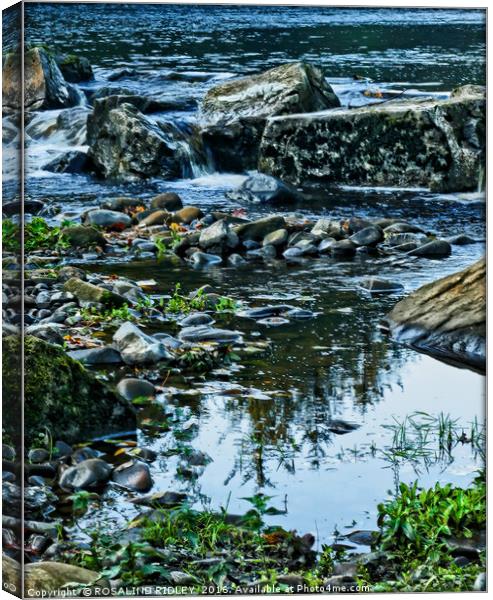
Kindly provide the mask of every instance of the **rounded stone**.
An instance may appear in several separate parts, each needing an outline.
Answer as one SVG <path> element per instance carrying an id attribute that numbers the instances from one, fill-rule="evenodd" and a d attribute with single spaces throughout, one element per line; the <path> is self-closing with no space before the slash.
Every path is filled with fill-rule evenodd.
<path id="1" fill-rule="evenodd" d="M 154 385 L 146 380 L 135 378 L 123 378 L 118 384 L 116 388 L 118 393 L 127 400 L 131 401 L 139 397 L 151 397 L 155 395 L 156 391 Z"/>
<path id="2" fill-rule="evenodd" d="M 112 481 L 121 486 L 133 491 L 146 492 L 150 490 L 153 484 L 149 467 L 146 463 L 138 460 L 130 460 L 117 467 L 113 472 Z"/>
<path id="3" fill-rule="evenodd" d="M 71 491 L 81 489 L 96 488 L 105 484 L 109 479 L 112 470 L 111 466 L 101 459 L 91 458 L 80 463 L 63 471 L 59 481 L 60 488 Z"/>

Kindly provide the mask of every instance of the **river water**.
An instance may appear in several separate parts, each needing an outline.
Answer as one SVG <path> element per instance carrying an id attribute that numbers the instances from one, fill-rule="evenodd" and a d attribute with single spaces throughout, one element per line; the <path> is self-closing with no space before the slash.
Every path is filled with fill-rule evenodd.
<path id="1" fill-rule="evenodd" d="M 260 491 L 274 497 L 272 503 L 288 512 L 272 519 L 288 528 L 317 533 L 318 543 L 333 539 L 335 529 L 341 532 L 375 528 L 376 507 L 395 487 L 396 478 L 409 482 L 418 478 L 424 484 L 449 481 L 466 486 L 481 461 L 469 444 L 459 444 L 445 457 L 431 439 L 421 460 L 388 460 L 393 433 L 389 426 L 416 411 L 448 415 L 469 433 L 473 421 L 484 422 L 484 378 L 480 375 L 439 362 L 386 339 L 379 330 L 379 322 L 399 297 L 371 298 L 357 288 L 362 276 L 377 275 L 402 282 L 407 293 L 424 283 L 469 265 L 484 253 L 484 244 L 454 246 L 452 256 L 443 260 L 421 259 L 396 263 L 364 256 L 345 263 L 316 258 L 293 264 L 276 261 L 241 270 L 217 267 L 202 272 L 171 260 L 92 265 L 93 270 L 158 281 L 157 293 L 167 294 L 178 280 L 187 292 L 207 282 L 223 293 L 256 306 L 285 300 L 318 312 L 315 319 L 269 329 L 234 317 L 224 323 L 239 328 L 253 338 L 272 341 L 272 354 L 213 374 L 169 389 L 161 399 L 179 406 L 199 421 L 199 429 L 191 444 L 214 459 L 194 481 L 176 478 L 176 458 L 169 456 L 169 438 L 139 431 L 139 442 L 160 454 L 152 469 L 156 489 L 188 490 L 197 505 L 227 506 L 231 512 L 243 512 L 250 507 L 242 498 Z M 104 4 L 26 4 L 26 36 L 28 43 L 42 43 L 87 57 L 93 65 L 96 80 L 81 86 L 88 94 L 104 86 L 118 86 L 161 99 L 179 101 L 178 110 L 152 117 L 186 123 L 197 119 L 197 104 L 209 86 L 230 77 L 258 71 L 292 60 L 307 60 L 322 67 L 343 104 L 354 106 L 371 101 L 364 89 L 442 97 L 459 84 L 485 84 L 485 13 L 477 10 L 370 9 Z M 118 195 L 149 197 L 163 191 L 177 191 L 185 201 L 210 210 L 238 208 L 224 193 L 242 181 L 243 175 L 210 172 L 206 166 L 194 164 L 188 177 L 178 181 L 153 180 L 133 185 L 98 181 L 79 175 L 54 175 L 43 170 L 43 165 L 66 149 L 85 148 L 84 118 L 69 118 L 63 128 L 54 125 L 61 111 L 45 111 L 34 116 L 28 127 L 26 196 L 61 208 L 60 220 Z M 424 190 L 322 189 L 317 198 L 294 209 L 306 217 L 401 217 L 443 236 L 464 233 L 485 238 L 485 200 L 478 194 L 436 195 Z M 108 524 L 136 513 L 123 492 L 111 489 L 97 519 Z M 359 426 L 344 436 L 330 431 L 327 424 L 338 418 Z M 107 78 L 118 68 L 131 69 L 129 75 L 115 82 Z M 269 210 L 246 207 L 251 218 Z M 91 109 L 82 105 L 79 115 Z M 353 80 L 355 74 L 369 80 Z"/>

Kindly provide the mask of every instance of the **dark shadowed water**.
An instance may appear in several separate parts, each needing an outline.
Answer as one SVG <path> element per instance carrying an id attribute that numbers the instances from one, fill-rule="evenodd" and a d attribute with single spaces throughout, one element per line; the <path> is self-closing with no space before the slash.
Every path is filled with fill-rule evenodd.
<path id="1" fill-rule="evenodd" d="M 208 282 L 222 293 L 255 306 L 282 301 L 317 311 L 316 318 L 270 329 L 237 318 L 223 324 L 241 329 L 253 340 L 271 340 L 273 349 L 269 356 L 189 382 L 171 382 L 162 399 L 199 418 L 200 427 L 191 444 L 214 458 L 201 477 L 192 482 L 176 478 L 176 457 L 168 456 L 169 436 L 152 437 L 140 431 L 140 442 L 160 452 L 153 469 L 156 489 L 186 489 L 198 504 L 228 505 L 233 513 L 249 509 L 242 497 L 261 491 L 274 497 L 273 504 L 287 506 L 287 515 L 274 519 L 287 527 L 317 533 L 318 541 L 331 540 L 335 526 L 341 532 L 375 527 L 376 506 L 394 487 L 396 479 L 469 483 L 480 461 L 468 445 L 455 447 L 451 456 L 437 456 L 427 466 L 404 461 L 398 469 L 385 455 L 393 436 L 386 426 L 415 411 L 448 414 L 467 430 L 475 419 L 484 420 L 484 381 L 480 375 L 447 365 L 391 342 L 380 333 L 379 322 L 399 297 L 372 299 L 357 288 L 360 279 L 373 274 L 402 282 L 406 293 L 427 282 L 471 264 L 484 253 L 484 244 L 454 248 L 452 256 L 442 261 L 420 259 L 395 265 L 379 259 L 359 257 L 353 261 L 310 260 L 294 265 L 278 262 L 251 266 L 245 270 L 218 268 L 200 272 L 173 261 L 95 265 L 94 270 L 158 281 L 156 293 L 167 294 L 179 280 L 186 292 Z M 321 66 L 344 104 L 354 106 L 370 100 L 361 93 L 367 88 L 445 97 L 456 85 L 485 83 L 485 12 L 476 10 L 372 9 L 94 4 L 33 4 L 26 4 L 26 36 L 28 43 L 41 43 L 88 57 L 94 67 L 96 81 L 81 86 L 88 91 L 107 85 L 125 86 L 142 94 L 185 101 L 183 110 L 156 118 L 196 119 L 196 106 L 208 87 L 226 78 L 265 69 L 292 60 L 306 60 Z M 51 158 L 72 147 L 85 148 L 85 127 L 77 125 L 71 132 L 51 127 L 61 110 L 35 114 L 28 133 L 26 196 L 59 205 L 63 216 L 72 216 L 115 195 L 150 197 L 161 191 L 177 191 L 185 202 L 207 208 L 238 208 L 223 193 L 242 181 L 242 176 L 208 172 L 199 167 L 190 179 L 171 182 L 157 179 L 133 185 L 95 181 L 80 175 L 53 175 L 42 169 Z M 373 190 L 343 189 L 322 191 L 318 199 L 295 208 L 306 217 L 403 217 L 441 236 L 463 233 L 484 238 L 484 200 L 477 194 L 436 195 L 423 190 Z M 122 492 L 111 491 L 97 521 L 114 520 L 118 514 L 135 515 Z M 327 424 L 337 418 L 360 426 L 346 435 L 331 433 Z M 135 69 L 128 77 L 111 84 L 108 74 L 120 67 Z M 374 81 L 353 81 L 355 74 Z M 263 212 L 249 207 L 249 217 Z"/>

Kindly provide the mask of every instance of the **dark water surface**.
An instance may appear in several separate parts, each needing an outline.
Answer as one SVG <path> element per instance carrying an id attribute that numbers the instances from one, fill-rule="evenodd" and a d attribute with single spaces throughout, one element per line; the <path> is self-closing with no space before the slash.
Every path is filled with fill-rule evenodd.
<path id="1" fill-rule="evenodd" d="M 379 322 L 399 297 L 372 299 L 357 288 L 361 278 L 372 274 L 402 282 L 406 293 L 427 282 L 471 264 L 484 253 L 484 243 L 454 248 L 452 256 L 442 261 L 420 259 L 393 264 L 381 259 L 359 257 L 353 261 L 309 260 L 291 266 L 283 262 L 250 265 L 246 270 L 219 268 L 199 272 L 177 261 L 92 265 L 92 270 L 158 281 L 156 293 L 168 294 L 178 280 L 187 292 L 205 283 L 253 307 L 283 301 L 318 312 L 316 318 L 269 329 L 243 319 L 223 317 L 224 325 L 244 331 L 248 339 L 272 341 L 272 353 L 261 359 L 251 359 L 233 369 L 219 370 L 203 381 L 170 382 L 161 402 L 181 406 L 187 415 L 199 419 L 199 429 L 191 444 L 214 458 L 195 482 L 176 478 L 177 459 L 166 455 L 172 442 L 169 435 L 154 437 L 140 431 L 140 442 L 160 452 L 154 467 L 155 489 L 186 489 L 198 504 L 228 505 L 231 512 L 243 512 L 250 507 L 241 498 L 259 491 L 274 496 L 273 503 L 289 511 L 274 520 L 300 532 L 313 531 L 321 542 L 332 538 L 334 529 L 375 527 L 376 506 L 394 487 L 397 476 L 405 481 L 469 483 L 480 460 L 468 445 L 455 447 L 451 457 L 436 456 L 427 466 L 406 461 L 393 468 L 385 454 L 392 442 L 392 433 L 386 426 L 416 411 L 448 414 L 467 430 L 475 419 L 484 420 L 484 380 L 480 375 L 444 364 L 391 342 L 380 333 Z M 96 80 L 82 86 L 88 91 L 110 84 L 163 98 L 187 100 L 185 110 L 155 117 L 195 121 L 197 105 L 207 88 L 226 78 L 265 69 L 292 60 L 306 60 L 321 66 L 344 104 L 354 105 L 369 101 L 362 93 L 366 87 L 446 96 L 457 84 L 485 84 L 485 12 L 475 10 L 387 9 L 89 4 L 26 4 L 26 35 L 28 43 L 42 43 L 88 57 L 94 67 Z M 66 149 L 85 148 L 85 126 L 75 123 L 69 131 L 52 127 L 61 110 L 35 114 L 28 130 L 26 195 L 60 207 L 60 219 L 101 203 L 102 199 L 118 195 L 150 197 L 161 191 L 177 191 L 186 203 L 229 210 L 238 207 L 223 194 L 243 180 L 241 176 L 210 172 L 198 167 L 191 178 L 172 182 L 157 179 L 139 184 L 114 184 L 77 175 L 53 175 L 43 170 L 43 165 Z M 423 190 L 381 190 L 341 189 L 322 191 L 319 198 L 294 210 L 308 217 L 401 217 L 443 236 L 462 233 L 484 238 L 484 200 L 477 194 L 436 195 Z M 112 490 L 97 519 L 100 524 L 137 513 L 120 491 Z M 335 418 L 359 424 L 359 428 L 344 435 L 331 433 L 326 425 Z M 120 67 L 136 69 L 134 73 L 116 83 L 108 82 L 108 74 Z M 249 217 L 269 210 L 247 207 Z M 355 83 L 354 73 L 373 80 Z"/>

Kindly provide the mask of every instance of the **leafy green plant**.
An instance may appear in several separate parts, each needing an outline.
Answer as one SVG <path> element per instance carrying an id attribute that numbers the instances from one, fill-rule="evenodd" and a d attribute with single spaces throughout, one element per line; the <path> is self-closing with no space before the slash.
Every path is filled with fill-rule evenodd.
<path id="1" fill-rule="evenodd" d="M 70 245 L 61 232 L 60 227 L 50 227 L 42 217 L 34 217 L 31 221 L 26 223 L 24 227 L 24 246 L 26 251 L 32 251 L 40 249 L 65 248 L 69 247 Z"/>
<path id="2" fill-rule="evenodd" d="M 18 224 L 13 222 L 11 219 L 2 219 L 2 238 L 3 250 L 13 252 L 19 252 L 21 247 L 20 228 Z"/>
<path id="3" fill-rule="evenodd" d="M 82 514 L 86 512 L 89 506 L 91 500 L 99 498 L 98 494 L 89 492 L 85 490 L 78 490 L 71 495 L 67 498 L 72 501 L 72 507 L 74 514 Z"/>
<path id="4" fill-rule="evenodd" d="M 478 480 L 474 486 L 466 489 L 454 487 L 450 484 L 442 486 L 438 483 L 432 488 L 427 490 L 419 489 L 417 483 L 409 486 L 404 483 L 400 484 L 398 497 L 391 501 L 378 506 L 378 524 L 381 529 L 380 549 L 402 553 L 407 553 L 412 556 L 424 555 L 427 560 L 441 557 L 439 549 L 447 536 L 456 535 L 471 537 L 474 530 L 485 526 L 486 514 L 486 487 L 484 481 Z"/>
<path id="5" fill-rule="evenodd" d="M 95 307 L 85 307 L 80 309 L 80 314 L 83 320 L 94 324 L 97 323 L 115 321 L 136 321 L 137 317 L 131 312 L 128 305 L 124 303 L 121 307 L 105 309 L 101 311 Z"/>
<path id="6" fill-rule="evenodd" d="M 232 312 L 237 311 L 238 305 L 232 298 L 221 296 L 215 306 L 216 312 Z"/>
<path id="7" fill-rule="evenodd" d="M 194 298 L 190 298 L 181 294 L 181 284 L 176 282 L 175 288 L 171 297 L 168 301 L 166 308 L 167 311 L 173 313 L 188 313 L 194 310 L 200 311 L 205 310 L 207 303 L 207 298 L 203 291 L 204 290 L 199 290 Z"/>
<path id="8" fill-rule="evenodd" d="M 263 529 L 265 525 L 264 518 L 267 515 L 276 515 L 285 514 L 286 510 L 280 510 L 268 504 L 273 497 L 271 496 L 267 496 L 261 493 L 258 493 L 252 496 L 241 498 L 251 504 L 253 508 L 246 513 L 242 519 L 242 522 L 253 529 L 259 531 Z"/>

